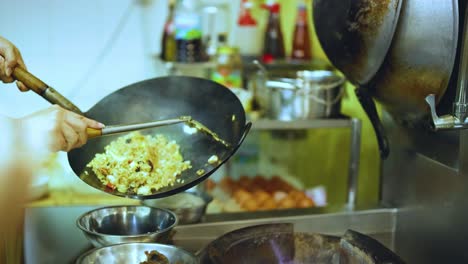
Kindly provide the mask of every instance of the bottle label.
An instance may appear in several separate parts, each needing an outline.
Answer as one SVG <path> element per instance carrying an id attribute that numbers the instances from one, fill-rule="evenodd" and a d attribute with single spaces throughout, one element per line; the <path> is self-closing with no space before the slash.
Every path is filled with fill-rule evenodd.
<path id="1" fill-rule="evenodd" d="M 202 36 L 201 30 L 193 28 L 177 28 L 176 31 L 176 35 L 175 35 L 177 40 L 191 40 L 200 39 Z"/>
<path id="2" fill-rule="evenodd" d="M 241 71 L 239 70 L 231 70 L 227 68 L 217 68 L 212 74 L 212 75 L 211 79 L 229 88 L 241 88 L 242 86 L 242 82 Z"/>
<path id="3" fill-rule="evenodd" d="M 175 38 L 178 40 L 190 40 L 201 39 L 202 35 L 200 22 L 197 16 L 192 16 L 180 17 L 180 16 L 176 18 L 175 23 Z"/>

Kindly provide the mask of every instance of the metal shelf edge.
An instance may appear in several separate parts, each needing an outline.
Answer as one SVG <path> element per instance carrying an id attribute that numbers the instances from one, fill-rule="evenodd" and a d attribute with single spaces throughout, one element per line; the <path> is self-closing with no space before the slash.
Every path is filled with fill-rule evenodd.
<path id="1" fill-rule="evenodd" d="M 341 128 L 350 127 L 353 119 L 347 118 L 342 118 L 338 119 L 322 119 L 304 120 L 286 121 L 272 120 L 264 119 L 256 120 L 252 120 L 252 130 L 297 130 L 302 129 L 325 128 Z"/>

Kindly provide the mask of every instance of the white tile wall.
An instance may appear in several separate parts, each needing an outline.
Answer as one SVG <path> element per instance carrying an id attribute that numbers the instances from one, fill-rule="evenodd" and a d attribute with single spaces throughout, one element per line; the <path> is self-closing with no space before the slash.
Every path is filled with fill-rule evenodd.
<path id="1" fill-rule="evenodd" d="M 85 111 L 107 94 L 130 83 L 153 77 L 162 73 L 151 56 L 158 53 L 160 48 L 159 44 L 163 23 L 167 14 L 167 0 L 88 0 L 82 1 L 48 0 L 18 0 L 12 1 L 0 0 L 0 34 L 15 43 L 21 51 L 29 71 L 71 99 Z M 32 92 L 20 93 L 14 85 L 5 85 L 0 83 L 0 114 L 12 116 L 21 116 L 49 105 Z M 104 51 L 106 44 L 116 30 L 121 20 L 125 20 L 115 41 Z M 96 64 L 96 60 L 103 51 L 105 56 Z"/>

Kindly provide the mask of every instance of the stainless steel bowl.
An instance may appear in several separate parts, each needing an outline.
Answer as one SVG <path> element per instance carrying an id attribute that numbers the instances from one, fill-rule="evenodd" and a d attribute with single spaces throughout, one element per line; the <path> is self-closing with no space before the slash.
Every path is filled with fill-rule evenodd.
<path id="1" fill-rule="evenodd" d="M 91 250 L 83 254 L 77 259 L 76 264 L 87 264 L 91 263 L 96 264 L 109 264 L 107 263 L 120 264 L 139 263 L 146 260 L 145 251 L 150 251 L 155 250 L 167 257 L 170 263 L 194 264 L 199 263 L 196 257 L 192 254 L 180 248 L 171 245 L 167 245 L 152 243 L 128 243 L 126 244 L 113 245 Z"/>
<path id="2" fill-rule="evenodd" d="M 178 218 L 179 224 L 191 224 L 195 223 L 200 222 L 204 215 L 205 215 L 207 206 L 214 199 L 210 195 L 202 191 L 196 190 L 189 190 L 172 196 L 159 199 L 144 200 L 142 203 L 147 206 L 159 208 L 164 208 L 169 210 L 175 213 Z"/>
<path id="3" fill-rule="evenodd" d="M 170 238 L 171 230 L 178 224 L 177 216 L 172 212 L 166 209 L 143 206 L 112 206 L 95 209 L 80 216 L 77 220 L 76 224 L 83 232 L 89 241 L 96 247 L 133 242 L 155 242 L 166 243 Z"/>

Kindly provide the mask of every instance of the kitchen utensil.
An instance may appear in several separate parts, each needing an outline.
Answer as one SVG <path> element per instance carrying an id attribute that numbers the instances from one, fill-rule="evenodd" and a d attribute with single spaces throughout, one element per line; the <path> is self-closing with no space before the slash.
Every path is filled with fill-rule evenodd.
<path id="1" fill-rule="evenodd" d="M 93 249 L 83 254 L 77 259 L 76 264 L 87 264 L 91 263 L 100 264 L 105 264 L 109 263 L 118 264 L 140 263 L 147 260 L 145 253 L 145 251 L 150 252 L 154 250 L 163 255 L 169 260 L 169 263 L 197 264 L 199 263 L 194 255 L 179 247 L 154 243 L 128 243 L 124 244 L 114 245 Z"/>
<path id="2" fill-rule="evenodd" d="M 331 62 L 339 69 L 344 72 L 347 77 L 352 83 L 362 85 L 368 83 L 376 73 L 383 62 L 386 54 L 390 46 L 396 27 L 401 7 L 401 0 L 318 0 L 313 2 L 314 22 L 318 36 L 323 48 Z"/>
<path id="3" fill-rule="evenodd" d="M 336 73 L 331 71 L 319 70 L 321 71 L 299 71 L 297 74 L 298 86 L 301 88 L 299 92 L 303 97 L 302 104 L 302 114 L 303 119 L 330 118 L 339 116 L 341 108 L 341 99 L 344 92 L 344 85 L 345 79 Z"/>
<path id="4" fill-rule="evenodd" d="M 344 92 L 344 78 L 333 71 L 319 70 L 314 71 L 298 71 L 296 79 L 286 78 L 269 79 L 266 83 L 270 97 L 267 117 L 271 119 L 287 121 L 308 119 L 331 118 L 339 116 L 340 114 L 341 99 Z"/>
<path id="5" fill-rule="evenodd" d="M 64 108 L 79 114 L 83 115 L 82 111 L 75 105 L 57 91 L 24 69 L 20 68 L 21 67 L 17 67 L 13 70 L 12 75 L 15 79 L 20 81 L 24 84 L 30 89 L 39 95 L 52 104 L 56 104 L 61 106 Z"/>
<path id="6" fill-rule="evenodd" d="M 296 80 L 288 78 L 274 78 L 266 81 L 266 86 L 268 90 L 269 96 L 269 100 L 267 112 L 267 118 L 275 120 L 287 121 L 291 121 L 295 120 L 300 119 L 301 115 L 300 109 L 302 98 L 298 94 L 299 89 L 296 85 Z"/>
<path id="7" fill-rule="evenodd" d="M 348 263 L 384 263 L 403 264 L 404 262 L 399 256 L 389 249 L 373 238 L 360 233 L 353 230 L 347 230 L 340 240 L 340 246 L 343 251 L 347 255 Z"/>
<path id="8" fill-rule="evenodd" d="M 144 129 L 158 127 L 162 126 L 182 123 L 187 122 L 191 120 L 191 118 L 187 116 L 177 118 L 150 122 L 134 124 L 108 126 L 101 129 L 87 128 L 88 139 L 100 136 L 117 134 L 127 132 Z"/>
<path id="9" fill-rule="evenodd" d="M 164 243 L 168 241 L 172 230 L 177 224 L 177 218 L 174 213 L 166 209 L 143 206 L 110 206 L 89 211 L 79 217 L 76 222 L 79 229 L 82 230 L 88 240 L 96 247 L 133 242 L 157 242 Z"/>
<path id="10" fill-rule="evenodd" d="M 294 224 L 284 223 L 274 223 L 247 227 L 230 232 L 214 240 L 198 253 L 200 262 L 205 264 L 254 263 L 392 263 L 399 264 L 404 263 L 401 258 L 374 239 L 355 231 L 349 230 L 341 237 L 310 233 L 294 232 Z"/>
<path id="11" fill-rule="evenodd" d="M 286 223 L 280 223 L 278 224 L 269 224 L 253 226 L 240 229 L 227 233 L 216 239 L 206 246 L 198 255 L 201 263 L 210 264 L 251 263 L 337 263 L 331 261 L 334 259 L 340 259 L 339 244 L 339 237 L 325 236 L 316 234 L 294 233 L 294 225 Z"/>
<path id="12" fill-rule="evenodd" d="M 358 86 L 356 93 L 375 130 L 382 159 L 389 155 L 388 141 L 376 110 L 375 104 L 372 100 L 367 84 L 376 73 L 383 62 L 391 43 L 397 24 L 401 8 L 402 0 L 344 0 L 315 0 L 313 4 L 314 23 L 320 43 L 331 62 L 340 70 L 341 70 L 352 83 Z"/>
<path id="13" fill-rule="evenodd" d="M 440 1 L 434 0 L 404 0 L 402 4 L 398 25 L 385 61 L 381 66 L 377 74 L 371 82 L 371 95 L 384 105 L 387 110 L 397 119 L 411 122 L 420 119 L 430 112 L 424 99 L 430 94 L 435 94 L 437 104 L 445 93 L 454 66 L 458 40 L 459 17 L 457 0 Z"/>
<path id="14" fill-rule="evenodd" d="M 212 196 L 204 192 L 197 190 L 188 190 L 172 196 L 158 199 L 143 200 L 142 204 L 147 206 L 159 208 L 164 208 L 174 212 L 177 216 L 179 224 L 191 224 L 195 223 L 200 222 L 202 218 L 205 214 L 208 204 L 213 200 Z"/>
<path id="15" fill-rule="evenodd" d="M 90 186 L 117 196 L 144 199 L 148 199 L 164 197 L 189 189 L 206 179 L 233 155 L 242 143 L 251 127 L 251 123 L 246 121 L 244 108 L 235 94 L 224 86 L 210 80 L 192 77 L 178 76 L 171 76 L 146 80 L 122 88 L 105 97 L 83 115 L 106 124 L 126 124 L 138 122 L 142 123 L 172 118 L 176 116 L 189 116 L 203 124 L 219 136 L 219 140 L 207 133 L 206 129 L 192 122 L 144 130 L 149 134 L 162 134 L 175 141 L 181 146 L 180 150 L 183 157 L 191 162 L 192 168 L 185 171 L 177 178 L 181 179 L 173 185 L 156 191 L 149 195 L 139 195 L 135 193 L 125 193 L 109 188 L 102 184 L 92 170 L 86 166 L 94 157 L 96 153 L 104 152 L 104 147 L 114 140 L 117 136 L 100 137 L 78 149 L 73 150 L 68 153 L 68 159 L 71 167 L 77 176 Z M 22 74 L 14 76 L 20 81 L 25 81 L 25 85 L 37 87 L 49 87 L 28 72 L 19 70 Z M 213 154 L 218 157 L 219 162 L 210 165 L 207 161 Z M 72 110 L 67 101 L 58 100 L 57 103 Z M 224 144 L 222 139 L 230 145 Z"/>

